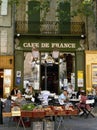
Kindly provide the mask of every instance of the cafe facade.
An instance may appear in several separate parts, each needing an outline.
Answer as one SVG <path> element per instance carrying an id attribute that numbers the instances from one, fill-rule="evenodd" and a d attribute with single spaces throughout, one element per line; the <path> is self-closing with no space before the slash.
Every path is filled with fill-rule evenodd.
<path id="1" fill-rule="evenodd" d="M 14 84 L 20 88 L 26 88 L 29 84 L 33 86 L 36 91 L 40 88 L 43 90 L 48 90 L 52 92 L 59 93 L 62 87 L 68 87 L 69 83 L 70 85 L 71 83 L 76 91 L 79 87 L 85 87 L 85 64 L 84 51 L 82 47 L 80 45 L 80 37 L 76 36 L 75 37 L 57 36 L 42 36 L 24 35 L 20 35 L 15 38 L 15 79 Z M 39 54 L 37 58 L 34 58 L 33 53 L 33 48 L 37 50 Z M 53 54 L 54 50 L 55 52 L 53 57 Z"/>

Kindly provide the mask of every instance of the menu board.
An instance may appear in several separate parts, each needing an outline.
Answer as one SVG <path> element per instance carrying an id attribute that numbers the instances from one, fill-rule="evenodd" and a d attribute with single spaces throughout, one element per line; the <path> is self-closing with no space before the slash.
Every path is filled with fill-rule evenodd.
<path id="1" fill-rule="evenodd" d="M 92 64 L 92 84 L 93 86 L 97 86 L 97 64 Z"/>
<path id="2" fill-rule="evenodd" d="M 77 72 L 78 76 L 78 87 L 83 87 L 84 86 L 83 79 L 83 71 L 79 71 Z"/>

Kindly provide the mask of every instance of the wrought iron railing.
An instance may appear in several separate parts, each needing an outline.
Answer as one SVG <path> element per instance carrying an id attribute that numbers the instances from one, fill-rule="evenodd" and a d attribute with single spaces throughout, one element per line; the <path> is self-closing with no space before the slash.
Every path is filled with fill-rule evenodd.
<path id="1" fill-rule="evenodd" d="M 81 34 L 85 34 L 85 23 L 83 22 L 64 22 L 52 21 L 40 22 L 24 21 L 16 21 L 16 25 L 15 29 L 16 28 L 15 32 L 17 33 L 26 34 L 46 34 L 50 35 L 48 34 L 57 35 L 63 35 L 68 34 L 72 35 L 75 34 L 79 35 Z"/>

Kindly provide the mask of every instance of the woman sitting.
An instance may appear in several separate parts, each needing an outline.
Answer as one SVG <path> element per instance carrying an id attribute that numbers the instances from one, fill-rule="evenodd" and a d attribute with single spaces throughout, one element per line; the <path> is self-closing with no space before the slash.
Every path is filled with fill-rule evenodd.
<path id="1" fill-rule="evenodd" d="M 76 104 L 78 109 L 79 109 L 79 115 L 81 115 L 85 112 L 82 110 L 86 110 L 90 111 L 90 109 L 91 109 L 89 104 L 86 104 L 87 97 L 85 91 L 83 90 L 82 89 L 79 97 L 80 100 L 79 103 Z"/>

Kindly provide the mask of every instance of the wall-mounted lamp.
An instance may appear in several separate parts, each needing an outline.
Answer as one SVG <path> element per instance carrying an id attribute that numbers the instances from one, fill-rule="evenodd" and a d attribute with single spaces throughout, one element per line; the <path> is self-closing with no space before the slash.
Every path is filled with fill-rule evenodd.
<path id="1" fill-rule="evenodd" d="M 17 36 L 18 37 L 21 35 L 18 33 Z"/>
<path id="2" fill-rule="evenodd" d="M 85 39 L 87 37 L 83 34 L 82 33 L 80 37 L 82 38 L 80 39 Z"/>
<path id="3" fill-rule="evenodd" d="M 83 51 L 85 48 L 85 39 L 86 37 L 83 33 L 81 36 L 80 42 L 80 46 Z"/>

